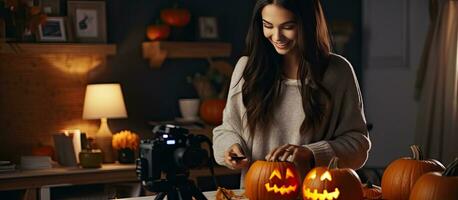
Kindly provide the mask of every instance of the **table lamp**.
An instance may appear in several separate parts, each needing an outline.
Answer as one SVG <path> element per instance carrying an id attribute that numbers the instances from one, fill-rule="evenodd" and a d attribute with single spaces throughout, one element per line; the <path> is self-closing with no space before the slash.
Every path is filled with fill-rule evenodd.
<path id="1" fill-rule="evenodd" d="M 109 163 L 114 162 L 113 156 L 112 143 L 112 133 L 109 128 L 107 122 L 107 118 L 123 118 L 127 117 L 127 115 L 122 93 L 120 84 L 91 84 L 87 85 L 84 102 L 83 119 L 100 119 L 101 121 L 100 127 L 98 131 L 95 136 L 96 142 L 104 153 L 104 162 Z"/>

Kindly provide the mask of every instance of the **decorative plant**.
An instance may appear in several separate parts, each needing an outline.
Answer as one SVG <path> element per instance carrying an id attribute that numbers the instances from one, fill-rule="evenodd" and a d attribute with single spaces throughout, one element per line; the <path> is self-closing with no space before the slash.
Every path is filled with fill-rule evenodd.
<path id="1" fill-rule="evenodd" d="M 438 161 L 433 159 L 428 160 L 424 160 L 420 149 L 417 145 L 410 146 L 411 152 L 412 150 L 413 157 L 401 158 L 390 163 L 386 169 L 382 177 L 382 184 L 381 182 L 383 198 L 386 199 L 407 200 L 409 197 L 412 188 L 416 181 L 424 174 L 428 172 L 433 172 L 435 171 L 440 172 L 444 170 L 444 166 Z"/>
<path id="2" fill-rule="evenodd" d="M 224 61 L 213 61 L 209 58 L 208 60 L 210 64 L 208 70 L 205 75 L 196 74 L 192 77 L 188 77 L 188 82 L 192 83 L 202 101 L 200 108 L 200 116 L 203 121 L 210 125 L 218 125 L 222 123 L 222 114 L 226 104 L 225 97 L 228 92 L 230 82 L 230 78 L 232 74 L 233 69 L 231 65 Z"/>
<path id="3" fill-rule="evenodd" d="M 424 200 L 447 199 L 454 200 L 458 199 L 458 157 L 453 162 L 449 164 L 443 173 L 437 172 L 430 172 L 423 175 L 418 179 L 412 189 L 410 196 L 410 200 Z"/>
<path id="4" fill-rule="evenodd" d="M 363 200 L 363 191 L 360 180 L 358 176 L 355 171 L 349 168 L 338 168 L 337 164 L 339 159 L 335 156 L 330 162 L 328 167 L 317 167 L 313 169 L 308 173 L 304 179 L 302 186 L 302 194 L 304 200 L 320 200 L 324 199 L 329 200 Z"/>
<path id="5" fill-rule="evenodd" d="M 274 162 L 262 161 L 258 160 L 252 164 L 250 168 L 245 176 L 245 195 L 251 200 L 285 200 L 296 199 L 299 193 L 300 183 L 300 178 L 294 164 L 290 162 Z"/>
<path id="6" fill-rule="evenodd" d="M 231 78 L 233 68 L 230 64 L 224 61 L 214 61 L 210 58 L 208 58 L 209 66 L 208 71 L 204 74 L 196 73 L 194 76 L 188 77 L 188 82 L 192 83 L 197 92 L 201 100 L 212 99 L 216 98 L 223 99 L 226 95 L 229 88 L 230 76 Z"/>
<path id="7" fill-rule="evenodd" d="M 139 139 L 138 135 L 130 131 L 126 130 L 122 131 L 120 131 L 120 132 L 113 135 L 112 144 L 113 148 L 120 150 L 121 149 L 128 149 L 137 150 L 139 145 Z"/>

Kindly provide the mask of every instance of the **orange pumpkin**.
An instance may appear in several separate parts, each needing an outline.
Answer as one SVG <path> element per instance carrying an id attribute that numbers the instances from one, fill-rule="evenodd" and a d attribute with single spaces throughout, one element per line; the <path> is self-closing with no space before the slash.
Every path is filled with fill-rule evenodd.
<path id="1" fill-rule="evenodd" d="M 458 199 L 458 159 L 454 159 L 456 160 L 448 166 L 443 173 L 435 172 L 430 172 L 423 175 L 417 180 L 412 189 L 410 196 L 410 200 L 434 200 L 438 199 L 445 200 L 454 200 Z"/>
<path id="2" fill-rule="evenodd" d="M 419 177 L 428 172 L 439 171 L 443 171 L 444 167 L 441 163 L 436 160 L 423 160 L 423 156 L 420 149 L 417 145 L 413 145 L 410 147 L 413 154 L 412 158 L 409 157 L 396 160 L 389 164 L 384 173 L 382 177 L 382 184 L 381 182 L 383 198 L 385 199 L 408 200 L 412 188 Z"/>
<path id="3" fill-rule="evenodd" d="M 331 200 L 363 200 L 363 190 L 361 186 L 361 182 L 358 176 L 355 171 L 349 168 L 337 168 L 338 158 L 334 157 L 330 162 L 328 167 L 317 167 L 308 172 L 308 173 L 304 179 L 302 186 L 302 195 L 304 200 L 324 200 L 322 199 Z"/>
<path id="4" fill-rule="evenodd" d="M 252 164 L 245 176 L 245 195 L 251 200 L 285 200 L 296 199 L 299 193 L 300 183 L 300 178 L 294 164 L 290 162 L 271 162 L 258 160 Z"/>
<path id="5" fill-rule="evenodd" d="M 44 145 L 40 144 L 36 147 L 32 148 L 32 150 L 31 154 L 35 156 L 48 156 L 54 159 L 54 149 L 53 147 L 49 145 Z"/>
<path id="6" fill-rule="evenodd" d="M 213 125 L 220 125 L 222 122 L 223 115 L 223 111 L 225 107 L 226 101 L 223 99 L 208 99 L 203 101 L 200 107 L 200 116 L 202 120 L 208 124 Z"/>
<path id="7" fill-rule="evenodd" d="M 149 39 L 154 41 L 155 40 L 162 40 L 167 39 L 170 34 L 170 28 L 168 25 L 162 24 L 158 24 L 156 25 L 150 25 L 147 27 L 147 31 L 146 34 L 148 38 Z"/>
<path id="8" fill-rule="evenodd" d="M 160 15 L 161 19 L 169 25 L 172 26 L 182 27 L 187 25 L 190 21 L 191 16 L 189 10 L 182 8 L 170 8 L 162 10 L 161 9 Z"/>
<path id="9" fill-rule="evenodd" d="M 366 185 L 365 183 L 363 186 L 363 194 L 365 199 L 368 200 L 377 200 L 382 199 L 382 192 L 381 187 L 377 186 L 372 184 L 372 182 L 368 181 Z"/>

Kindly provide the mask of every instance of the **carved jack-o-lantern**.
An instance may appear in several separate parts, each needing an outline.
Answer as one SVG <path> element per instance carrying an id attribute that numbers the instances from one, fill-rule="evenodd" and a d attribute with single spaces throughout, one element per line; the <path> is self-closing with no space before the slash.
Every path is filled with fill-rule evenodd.
<path id="1" fill-rule="evenodd" d="M 363 192 L 360 180 L 358 176 L 354 170 L 347 168 L 341 169 L 337 168 L 337 157 L 334 157 L 330 162 L 329 167 L 317 167 L 311 170 L 306 176 L 303 182 L 302 190 L 303 200 L 363 200 Z"/>
<path id="2" fill-rule="evenodd" d="M 300 186 L 300 180 L 299 175 L 293 163 L 287 162 L 277 162 L 257 161 L 251 165 L 251 166 L 245 177 L 245 195 L 251 200 L 280 200 L 293 199 L 297 198 Z"/>

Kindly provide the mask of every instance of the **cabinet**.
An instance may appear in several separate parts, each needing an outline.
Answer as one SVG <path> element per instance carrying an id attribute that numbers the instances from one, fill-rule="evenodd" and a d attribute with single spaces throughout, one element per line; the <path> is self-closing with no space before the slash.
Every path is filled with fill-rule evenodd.
<path id="1" fill-rule="evenodd" d="M 232 47 L 230 43 L 216 42 L 175 42 L 155 41 L 153 42 L 144 42 L 142 45 L 143 57 L 149 60 L 150 66 L 156 68 L 160 67 L 166 58 L 201 58 L 224 57 L 230 57 Z"/>

